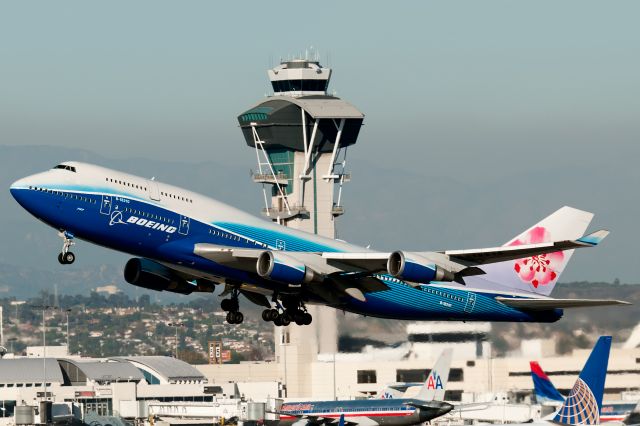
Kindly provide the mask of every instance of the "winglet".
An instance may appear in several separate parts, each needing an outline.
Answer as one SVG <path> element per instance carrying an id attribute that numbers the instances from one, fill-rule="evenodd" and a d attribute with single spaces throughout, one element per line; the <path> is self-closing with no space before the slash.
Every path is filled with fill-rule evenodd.
<path id="1" fill-rule="evenodd" d="M 611 233 L 607 230 L 599 230 L 592 233 L 582 237 L 577 240 L 577 242 L 586 244 L 587 245 L 595 246 L 599 244 L 599 243 Z"/>

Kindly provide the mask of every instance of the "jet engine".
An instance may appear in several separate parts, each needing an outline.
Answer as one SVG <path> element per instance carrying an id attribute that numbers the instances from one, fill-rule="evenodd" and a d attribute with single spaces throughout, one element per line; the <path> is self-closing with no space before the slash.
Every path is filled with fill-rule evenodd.
<path id="1" fill-rule="evenodd" d="M 256 269 L 257 273 L 260 277 L 290 284 L 299 284 L 311 282 L 316 276 L 315 272 L 301 261 L 291 256 L 289 256 L 277 251 L 263 251 L 259 256 L 256 265 Z"/>
<path id="2" fill-rule="evenodd" d="M 389 274 L 397 278 L 413 282 L 423 283 L 427 283 L 435 281 L 453 281 L 455 277 L 453 273 L 439 266 L 433 262 L 415 253 L 408 252 L 396 251 L 391 254 L 387 262 L 387 270 Z"/>
<path id="3" fill-rule="evenodd" d="M 172 270 L 156 262 L 142 258 L 132 258 L 126 264 L 124 270 L 124 277 L 127 282 L 133 285 L 157 291 L 166 291 L 183 294 L 189 294 L 198 289 L 197 286 L 192 284 L 180 277 Z"/>

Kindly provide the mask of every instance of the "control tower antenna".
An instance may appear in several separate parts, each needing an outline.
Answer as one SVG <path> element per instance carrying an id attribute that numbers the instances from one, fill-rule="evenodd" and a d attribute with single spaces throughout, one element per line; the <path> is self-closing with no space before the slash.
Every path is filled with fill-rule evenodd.
<path id="1" fill-rule="evenodd" d="M 257 170 L 253 174 L 253 181 L 262 185 L 264 207 L 262 211 L 268 218 L 283 225 L 335 239 L 335 220 L 344 213 L 343 202 L 343 186 L 352 178 L 346 169 L 348 147 L 356 143 L 365 115 L 345 100 L 329 95 L 327 90 L 332 73 L 331 69 L 321 65 L 317 54 L 309 56 L 308 50 L 298 58 L 285 60 L 267 71 L 274 94 L 265 98 L 238 116 L 238 121 L 246 143 L 255 151 Z M 315 321 L 309 326 L 297 326 L 277 327 L 274 334 L 277 360 L 285 383 L 287 396 L 311 396 L 312 390 L 308 388 L 311 365 L 317 358 L 317 353 L 335 353 L 337 349 L 337 313 L 335 309 L 318 306 L 307 306 Z"/>

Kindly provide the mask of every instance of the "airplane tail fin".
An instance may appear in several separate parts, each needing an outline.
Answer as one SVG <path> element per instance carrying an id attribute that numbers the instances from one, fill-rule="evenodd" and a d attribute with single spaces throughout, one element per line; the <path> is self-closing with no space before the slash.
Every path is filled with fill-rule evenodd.
<path id="1" fill-rule="evenodd" d="M 566 250 L 516 260 L 484 265 L 480 268 L 486 273 L 476 277 L 471 277 L 464 279 L 472 285 L 473 279 L 485 281 L 517 291 L 531 292 L 542 295 L 548 296 L 552 291 L 570 259 L 574 250 Z M 581 238 L 584 234 L 593 217 L 592 213 L 565 206 L 556 211 L 511 240 L 504 244 L 504 246 L 513 246 L 555 241 L 574 240 Z"/>
<path id="2" fill-rule="evenodd" d="M 419 392 L 416 396 L 416 398 L 424 401 L 430 401 L 434 400 L 443 401 L 449 374 L 452 355 L 452 348 L 448 348 L 444 349 Z"/>
<path id="3" fill-rule="evenodd" d="M 534 391 L 538 404 L 558 404 L 564 402 L 564 397 L 559 392 L 537 362 L 532 360 L 530 363 L 531 374 L 534 386 Z"/>
<path id="4" fill-rule="evenodd" d="M 569 395 L 560 409 L 556 414 L 553 420 L 554 422 L 566 425 L 594 425 L 599 424 L 601 408 L 612 337 L 610 336 L 601 336 L 598 340 L 590 355 Z"/>

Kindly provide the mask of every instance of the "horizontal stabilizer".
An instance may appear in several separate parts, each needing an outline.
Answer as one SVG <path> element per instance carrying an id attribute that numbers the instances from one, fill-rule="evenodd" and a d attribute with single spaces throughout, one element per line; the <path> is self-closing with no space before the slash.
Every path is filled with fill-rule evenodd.
<path id="1" fill-rule="evenodd" d="M 559 308 L 567 308 L 590 307 L 616 305 L 630 305 L 631 303 L 624 301 L 609 299 L 542 299 L 520 298 L 496 297 L 496 300 L 506 305 L 517 309 L 530 310 L 549 310 Z"/>
<path id="2" fill-rule="evenodd" d="M 443 252 L 447 255 L 454 261 L 459 261 L 465 263 L 478 265 L 513 260 L 550 253 L 584 247 L 589 247 L 598 245 L 610 232 L 603 229 L 574 240 L 569 240 L 522 245 L 508 246 L 470 250 L 451 250 Z"/>

